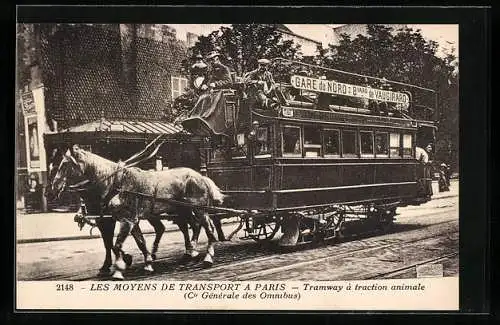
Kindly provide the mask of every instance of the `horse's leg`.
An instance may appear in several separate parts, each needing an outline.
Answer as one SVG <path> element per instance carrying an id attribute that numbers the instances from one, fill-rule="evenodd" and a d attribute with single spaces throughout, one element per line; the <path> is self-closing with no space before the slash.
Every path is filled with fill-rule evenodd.
<path id="1" fill-rule="evenodd" d="M 115 255 L 116 260 L 115 261 L 115 270 L 113 273 L 113 278 L 122 280 L 124 278 L 122 272 L 126 269 L 126 264 L 123 259 L 123 252 L 122 247 L 124 242 L 130 233 L 131 232 L 133 223 L 126 221 L 120 221 L 120 229 L 116 239 L 115 244 L 113 247 L 113 251 Z"/>
<path id="2" fill-rule="evenodd" d="M 156 254 L 158 250 L 159 243 L 165 231 L 165 227 L 162 222 L 159 218 L 152 218 L 148 219 L 149 222 L 153 227 L 155 231 L 155 238 L 153 243 L 152 250 L 151 254 L 153 261 L 157 258 Z"/>
<path id="3" fill-rule="evenodd" d="M 189 239 L 189 230 L 188 225 L 186 221 L 179 218 L 179 219 L 175 221 L 184 238 L 184 245 L 186 248 L 186 252 L 184 253 L 184 257 L 189 257 L 189 258 L 198 256 L 198 253 L 194 248 L 190 240 Z"/>
<path id="4" fill-rule="evenodd" d="M 212 220 L 216 230 L 219 242 L 220 241 L 225 241 L 227 240 L 223 231 L 220 218 L 216 216 L 215 216 L 210 219 Z"/>
<path id="5" fill-rule="evenodd" d="M 213 225 L 210 218 L 208 214 L 204 212 L 195 212 L 199 220 L 201 225 L 205 230 L 208 239 L 207 250 L 206 255 L 203 261 L 204 267 L 209 267 L 213 265 L 213 259 L 215 255 L 214 245 L 217 240 L 213 232 Z"/>
<path id="6" fill-rule="evenodd" d="M 196 250 L 198 243 L 199 237 L 201 230 L 201 225 L 200 221 L 198 217 L 194 212 L 194 211 L 190 209 L 191 210 L 187 211 L 186 218 L 188 220 L 188 224 L 190 225 L 193 232 L 191 240 L 191 245 L 193 246 L 194 250 Z"/>
<path id="7" fill-rule="evenodd" d="M 150 272 L 154 271 L 153 270 L 152 265 L 151 266 L 153 260 L 152 257 L 147 248 L 146 242 L 142 232 L 139 226 L 139 224 L 135 224 L 131 231 L 131 233 L 136 242 L 137 245 L 143 254 L 144 258 L 144 264 L 145 262 L 144 270 Z"/>
<path id="8" fill-rule="evenodd" d="M 106 253 L 104 262 L 102 266 L 99 271 L 99 274 L 104 275 L 109 275 L 111 270 L 110 269 L 112 262 L 111 251 L 113 246 L 114 228 L 115 230 L 116 221 L 112 218 L 103 218 L 105 217 L 96 219 L 96 224 L 101 234 L 102 239 L 105 247 Z"/>

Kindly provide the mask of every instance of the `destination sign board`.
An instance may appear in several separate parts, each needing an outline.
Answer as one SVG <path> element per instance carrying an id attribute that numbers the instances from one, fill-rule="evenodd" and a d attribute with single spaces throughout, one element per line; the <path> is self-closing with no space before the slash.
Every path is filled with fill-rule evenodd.
<path id="1" fill-rule="evenodd" d="M 332 80 L 326 80 L 307 77 L 303 76 L 293 75 L 291 77 L 291 83 L 294 88 L 311 91 L 319 92 L 352 97 L 368 99 L 380 101 L 397 103 L 404 107 L 408 107 L 410 99 L 408 95 L 404 93 L 378 89 L 370 87 L 354 85 L 350 84 L 337 82 Z"/>

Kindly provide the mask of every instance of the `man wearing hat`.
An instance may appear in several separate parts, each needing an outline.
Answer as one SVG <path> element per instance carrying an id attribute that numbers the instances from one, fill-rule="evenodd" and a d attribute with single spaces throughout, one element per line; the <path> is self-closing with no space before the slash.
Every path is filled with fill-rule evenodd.
<path id="1" fill-rule="evenodd" d="M 257 103 L 260 107 L 267 108 L 270 106 L 269 99 L 275 83 L 272 75 L 268 68 L 270 61 L 266 59 L 258 59 L 258 68 L 246 74 L 244 78 L 245 83 L 250 83 L 254 82 L 257 86 L 257 91 L 254 96 Z"/>
<path id="2" fill-rule="evenodd" d="M 208 87 L 208 65 L 203 62 L 203 57 L 199 54 L 195 56 L 195 63 L 191 67 L 191 88 L 195 90 L 196 93 L 206 90 Z"/>
<path id="3" fill-rule="evenodd" d="M 449 167 L 446 163 L 442 162 L 439 166 L 439 182 L 438 180 L 439 191 L 442 192 L 448 191 L 450 190 L 449 185 L 450 187 L 449 180 Z"/>
<path id="4" fill-rule="evenodd" d="M 217 89 L 230 88 L 233 84 L 231 76 L 230 70 L 227 66 L 223 65 L 220 61 L 220 54 L 214 51 L 207 56 L 207 60 L 209 64 L 210 68 L 209 86 L 213 89 Z"/>

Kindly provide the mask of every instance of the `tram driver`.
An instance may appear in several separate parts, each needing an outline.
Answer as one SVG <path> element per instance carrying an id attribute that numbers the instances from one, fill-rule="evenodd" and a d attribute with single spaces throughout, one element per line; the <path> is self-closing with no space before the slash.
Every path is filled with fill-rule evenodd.
<path id="1" fill-rule="evenodd" d="M 416 159 L 420 162 L 422 166 L 422 170 L 421 177 L 423 178 L 423 182 L 421 184 L 421 189 L 422 193 L 425 197 L 429 197 L 433 195 L 432 184 L 432 166 L 430 165 L 430 161 L 428 152 L 422 148 L 417 146 L 415 150 L 416 155 Z"/>

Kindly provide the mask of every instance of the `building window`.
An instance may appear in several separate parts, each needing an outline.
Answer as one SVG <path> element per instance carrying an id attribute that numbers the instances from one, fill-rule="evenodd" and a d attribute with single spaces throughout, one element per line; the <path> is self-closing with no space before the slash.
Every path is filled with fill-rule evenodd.
<path id="1" fill-rule="evenodd" d="M 375 153 L 377 157 L 388 157 L 388 133 L 376 133 L 375 136 Z"/>
<path id="2" fill-rule="evenodd" d="M 283 139 L 282 144 L 283 156 L 296 156 L 300 157 L 302 152 L 301 141 L 301 128 L 297 126 L 284 126 L 283 129 Z"/>
<path id="3" fill-rule="evenodd" d="M 394 157 L 397 158 L 401 157 L 400 150 L 400 135 L 397 133 L 391 133 L 390 136 L 390 146 L 389 150 L 390 154 L 390 157 Z"/>
<path id="4" fill-rule="evenodd" d="M 320 130 L 316 127 L 304 127 L 304 143 L 305 157 L 321 157 L 321 141 Z"/>
<path id="5" fill-rule="evenodd" d="M 364 157 L 373 157 L 374 155 L 374 145 L 373 132 L 362 131 L 360 132 L 361 156 Z"/>
<path id="6" fill-rule="evenodd" d="M 188 80 L 186 78 L 178 77 L 171 77 L 172 101 L 173 100 L 185 93 L 188 84 Z"/>
<path id="7" fill-rule="evenodd" d="M 342 156 L 345 157 L 356 157 L 357 153 L 356 136 L 356 132 L 354 131 L 343 130 L 342 133 Z"/>
<path id="8" fill-rule="evenodd" d="M 413 157 L 412 144 L 412 135 L 410 134 L 404 134 L 403 137 L 403 157 L 405 158 L 409 158 Z"/>
<path id="9" fill-rule="evenodd" d="M 340 154 L 340 132 L 337 130 L 328 130 L 328 129 L 324 131 L 324 152 L 325 156 L 339 156 Z"/>

